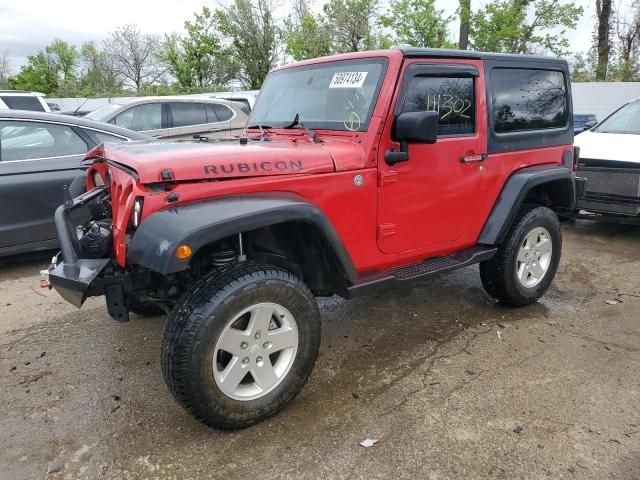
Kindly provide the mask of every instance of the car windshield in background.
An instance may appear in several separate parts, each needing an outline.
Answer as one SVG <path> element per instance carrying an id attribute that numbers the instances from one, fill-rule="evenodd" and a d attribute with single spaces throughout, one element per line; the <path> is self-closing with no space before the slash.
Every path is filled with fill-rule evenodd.
<path id="1" fill-rule="evenodd" d="M 110 103 L 92 112 L 89 113 L 84 117 L 92 120 L 104 122 L 106 118 L 108 118 L 111 113 L 123 106 L 120 104 L 114 103 Z"/>
<path id="2" fill-rule="evenodd" d="M 610 116 L 591 131 L 601 133 L 633 134 L 640 135 L 640 101 L 634 101 L 624 106 Z"/>
<path id="3" fill-rule="evenodd" d="M 388 62 L 384 59 L 362 60 L 338 61 L 281 70 L 270 74 L 263 85 L 257 101 L 252 112 L 248 125 L 258 125 L 272 127 L 281 127 L 292 124 L 297 114 L 305 126 L 317 129 L 366 132 Z"/>

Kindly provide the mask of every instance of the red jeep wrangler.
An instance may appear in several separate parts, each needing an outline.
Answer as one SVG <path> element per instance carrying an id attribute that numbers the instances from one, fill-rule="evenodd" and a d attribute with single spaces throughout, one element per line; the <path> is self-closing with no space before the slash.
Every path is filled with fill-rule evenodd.
<path id="1" fill-rule="evenodd" d="M 562 240 L 556 212 L 573 210 L 575 194 L 572 106 L 567 62 L 558 59 L 429 49 L 406 49 L 355 53 L 307 61 L 274 69 L 265 81 L 243 137 L 233 141 L 216 142 L 105 144 L 88 153 L 87 192 L 59 206 L 55 219 L 62 252 L 50 268 L 50 282 L 64 298 L 79 307 L 88 296 L 105 295 L 108 312 L 117 321 L 128 321 L 129 311 L 143 316 L 169 312 L 161 353 L 164 377 L 174 397 L 197 419 L 212 427 L 243 428 L 277 413 L 301 390 L 314 365 L 320 342 L 320 315 L 314 297 L 336 294 L 348 298 L 416 278 L 479 263 L 482 283 L 489 295 L 508 305 L 523 306 L 536 301 L 548 288 L 558 267 Z"/>

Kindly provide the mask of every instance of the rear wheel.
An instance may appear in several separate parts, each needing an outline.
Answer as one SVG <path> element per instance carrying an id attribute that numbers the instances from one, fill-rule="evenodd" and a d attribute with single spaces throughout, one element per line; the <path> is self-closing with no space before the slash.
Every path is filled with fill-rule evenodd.
<path id="1" fill-rule="evenodd" d="M 495 257 L 480 264 L 481 280 L 486 291 L 493 297 L 506 304 L 514 306 L 524 306 L 535 302 L 546 292 L 556 273 L 560 259 L 562 242 L 559 222 L 555 213 L 547 207 L 537 206 L 525 206 L 520 212 Z"/>
<path id="2" fill-rule="evenodd" d="M 243 428 L 259 422 L 276 413 L 291 401 L 304 385 L 314 365 L 320 342 L 320 328 L 319 313 L 314 297 L 302 282 L 290 273 L 277 267 L 247 263 L 233 266 L 202 279 L 170 314 L 163 341 L 162 354 L 163 376 L 172 393 L 179 403 L 197 419 L 212 427 L 230 429 Z"/>

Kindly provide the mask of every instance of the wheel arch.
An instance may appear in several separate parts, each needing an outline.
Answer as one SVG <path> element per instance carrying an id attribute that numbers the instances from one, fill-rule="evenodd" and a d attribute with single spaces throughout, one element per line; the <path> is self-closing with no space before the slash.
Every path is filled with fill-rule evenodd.
<path id="1" fill-rule="evenodd" d="M 334 286 L 332 290 L 338 293 L 356 279 L 356 271 L 345 247 L 331 223 L 320 209 L 297 195 L 285 193 L 230 196 L 171 207 L 152 214 L 139 226 L 132 238 L 127 251 L 127 263 L 139 265 L 164 275 L 180 272 L 188 269 L 191 261 L 215 243 L 242 233 L 249 246 L 259 245 L 263 247 L 257 258 L 266 261 L 264 251 L 271 251 L 274 255 L 275 263 L 292 269 L 318 291 L 330 284 Z M 187 261 L 179 260 L 175 255 L 176 248 L 183 244 L 189 245 L 194 252 Z M 278 255 L 282 257 L 287 253 L 293 255 L 288 266 L 285 261 L 277 262 Z"/>
<path id="2" fill-rule="evenodd" d="M 528 203 L 543 205 L 558 210 L 565 210 L 572 211 L 575 207 L 575 185 L 574 174 L 570 169 L 556 165 L 550 166 L 532 166 L 515 172 L 506 182 L 478 238 L 478 244 L 494 245 L 501 244 L 523 204 Z"/>

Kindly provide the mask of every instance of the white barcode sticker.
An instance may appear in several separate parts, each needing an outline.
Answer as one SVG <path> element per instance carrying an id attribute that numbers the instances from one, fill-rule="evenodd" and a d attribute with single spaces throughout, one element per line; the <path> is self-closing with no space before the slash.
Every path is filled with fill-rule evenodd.
<path id="1" fill-rule="evenodd" d="M 362 87 L 367 76 L 368 72 L 335 72 L 328 88 L 358 88 Z"/>

